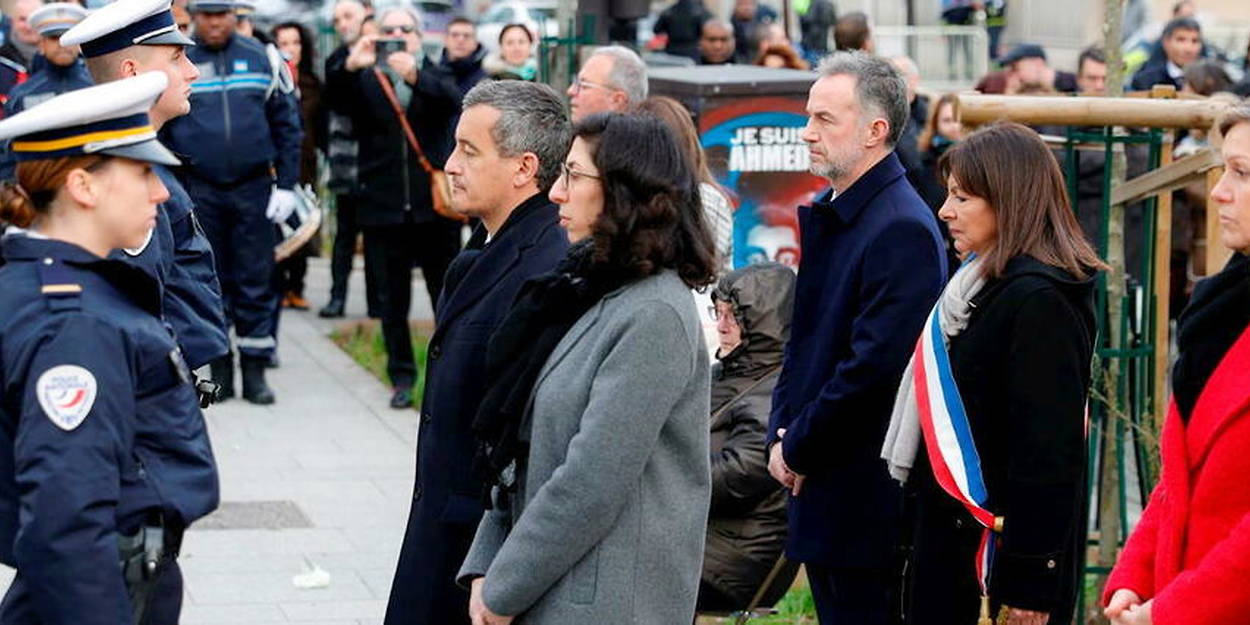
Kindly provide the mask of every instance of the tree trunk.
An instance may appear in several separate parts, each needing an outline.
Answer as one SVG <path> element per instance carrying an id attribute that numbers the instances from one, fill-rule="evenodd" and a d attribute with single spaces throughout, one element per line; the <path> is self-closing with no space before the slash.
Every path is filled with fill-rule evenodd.
<path id="1" fill-rule="evenodd" d="M 1122 420 L 1126 413 L 1119 390 L 1123 358 L 1117 355 L 1106 359 L 1102 384 L 1106 404 L 1101 463 L 1101 478 L 1099 486 L 1099 537 L 1097 565 L 1110 568 L 1116 562 L 1122 530 L 1121 523 L 1120 492 L 1123 487 L 1120 478 Z M 1110 205 L 1107 227 L 1108 244 L 1106 261 L 1112 267 L 1107 274 L 1108 337 L 1111 350 L 1121 350 L 1126 340 L 1121 334 L 1121 320 L 1125 290 L 1124 243 L 1124 205 Z M 1124 77 L 1121 47 L 1122 22 L 1125 0 L 1105 0 L 1104 43 L 1107 59 L 1107 97 L 1121 97 L 1124 91 Z M 1126 163 L 1122 146 L 1115 146 L 1110 166 L 1111 187 L 1121 185 L 1125 179 Z M 1088 613 L 1092 622 L 1104 622 L 1096 595 L 1087 602 L 1092 604 Z M 1099 593 L 1106 582 L 1106 575 L 1100 575 L 1095 587 Z"/>

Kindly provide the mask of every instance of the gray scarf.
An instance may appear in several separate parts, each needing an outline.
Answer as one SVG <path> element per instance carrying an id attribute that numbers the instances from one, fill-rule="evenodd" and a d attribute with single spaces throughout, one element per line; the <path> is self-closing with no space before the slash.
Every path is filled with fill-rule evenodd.
<path id="1" fill-rule="evenodd" d="M 923 439 L 915 390 L 914 354 L 907 366 L 898 391 L 885 441 L 881 453 L 881 458 L 886 461 L 890 475 L 901 483 L 906 483 Z M 970 302 L 986 283 L 982 270 L 983 259 L 977 257 L 963 264 L 946 286 L 939 300 L 944 343 L 948 348 L 952 338 L 960 334 L 967 326 L 972 310 Z"/>

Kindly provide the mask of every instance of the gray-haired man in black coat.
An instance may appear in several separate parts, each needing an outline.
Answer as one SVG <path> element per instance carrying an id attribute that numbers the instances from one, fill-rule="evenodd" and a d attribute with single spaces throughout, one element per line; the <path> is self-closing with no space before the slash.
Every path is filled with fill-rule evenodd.
<path id="1" fill-rule="evenodd" d="M 455 210 L 481 220 L 464 251 L 451 263 L 436 310 L 436 330 L 430 342 L 418 438 L 416 478 L 410 516 L 386 614 L 386 625 L 468 624 L 468 593 L 455 584 L 455 576 L 466 554 L 483 513 L 483 485 L 470 471 L 476 443 L 470 427 L 481 400 L 487 342 L 526 280 L 554 269 L 567 250 L 568 239 L 546 194 L 558 176 L 572 136 L 571 125 L 559 95 L 546 85 L 517 81 L 482 82 L 467 93 L 455 137 L 456 145 L 446 164 Z"/>

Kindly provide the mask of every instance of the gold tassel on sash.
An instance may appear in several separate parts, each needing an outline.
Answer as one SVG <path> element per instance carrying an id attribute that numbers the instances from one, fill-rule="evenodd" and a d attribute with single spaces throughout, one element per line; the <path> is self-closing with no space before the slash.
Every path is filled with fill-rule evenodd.
<path id="1" fill-rule="evenodd" d="M 985 594 L 981 595 L 980 612 L 977 625 L 994 625 L 995 621 L 991 617 L 991 608 L 989 596 Z M 1000 516 L 995 516 L 993 523 L 993 527 L 989 528 L 993 533 L 989 540 L 995 540 L 995 536 L 1002 534 L 1004 523 L 1004 517 Z M 1001 623 L 1005 622 L 1006 609 L 1000 611 L 998 622 Z"/>
<path id="2" fill-rule="evenodd" d="M 981 595 L 981 600 L 980 615 L 977 622 L 977 625 L 994 625 L 994 623 L 990 616 L 990 604 L 989 597 L 985 595 Z"/>

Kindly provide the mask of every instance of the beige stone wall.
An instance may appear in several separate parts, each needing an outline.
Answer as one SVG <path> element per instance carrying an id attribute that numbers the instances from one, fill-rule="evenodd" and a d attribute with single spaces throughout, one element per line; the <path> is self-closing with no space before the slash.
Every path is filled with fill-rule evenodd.
<path id="1" fill-rule="evenodd" d="M 1245 0 L 1197 0 L 1197 4 L 1200 18 L 1217 18 L 1221 20 L 1233 20 L 1250 23 L 1250 3 Z M 1175 0 L 1152 0 L 1152 7 L 1155 18 L 1163 22 L 1170 17 Z"/>

